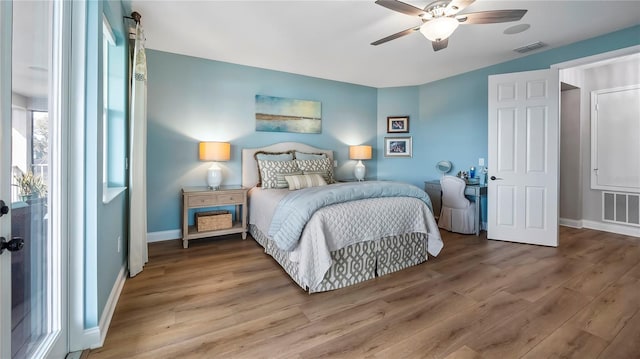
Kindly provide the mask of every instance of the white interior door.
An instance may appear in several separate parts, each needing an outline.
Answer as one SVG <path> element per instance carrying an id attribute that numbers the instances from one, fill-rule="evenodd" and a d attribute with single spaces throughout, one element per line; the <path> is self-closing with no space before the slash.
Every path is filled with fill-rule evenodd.
<path id="1" fill-rule="evenodd" d="M 61 114 L 60 75 L 59 46 L 62 3 L 41 1 L 0 1 L 0 156 L 0 198 L 4 203 L 0 224 L 0 235 L 6 243 L 0 257 L 0 358 L 62 358 L 67 354 L 66 321 L 66 265 L 65 248 L 61 228 L 62 220 L 61 213 L 62 193 L 60 164 Z"/>
<path id="2" fill-rule="evenodd" d="M 488 153 L 488 239 L 492 239 L 550 246 L 558 246 L 558 198 L 559 176 L 559 77 L 557 69 L 550 69 L 489 76 Z"/>

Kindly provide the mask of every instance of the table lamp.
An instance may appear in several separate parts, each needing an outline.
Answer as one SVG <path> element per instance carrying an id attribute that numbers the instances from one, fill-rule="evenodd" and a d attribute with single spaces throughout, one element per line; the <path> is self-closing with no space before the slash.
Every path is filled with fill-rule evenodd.
<path id="1" fill-rule="evenodd" d="M 354 174 L 355 178 L 359 181 L 363 181 L 365 176 L 366 169 L 361 160 L 368 160 L 372 158 L 372 147 L 367 145 L 362 145 L 358 146 L 350 146 L 349 151 L 349 158 L 353 160 L 359 160 L 354 169 Z"/>
<path id="2" fill-rule="evenodd" d="M 222 171 L 217 162 L 215 161 L 228 161 L 230 158 L 230 143 L 224 142 L 200 142 L 199 147 L 199 159 L 202 161 L 214 161 L 208 170 L 207 175 L 207 183 L 210 189 L 216 190 L 219 189 L 222 179 Z"/>

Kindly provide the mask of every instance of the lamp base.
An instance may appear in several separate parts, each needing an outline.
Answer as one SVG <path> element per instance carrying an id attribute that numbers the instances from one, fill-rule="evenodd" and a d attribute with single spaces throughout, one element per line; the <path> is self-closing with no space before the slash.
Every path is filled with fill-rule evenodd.
<path id="1" fill-rule="evenodd" d="M 219 189 L 220 185 L 222 181 L 222 171 L 220 167 L 219 167 L 217 163 L 213 163 L 207 172 L 207 183 L 209 187 L 209 189 L 215 190 Z"/>
<path id="2" fill-rule="evenodd" d="M 355 178 L 359 181 L 363 181 L 365 176 L 366 170 L 365 166 L 364 165 L 360 159 L 356 165 L 355 164 L 354 170 L 354 174 Z"/>

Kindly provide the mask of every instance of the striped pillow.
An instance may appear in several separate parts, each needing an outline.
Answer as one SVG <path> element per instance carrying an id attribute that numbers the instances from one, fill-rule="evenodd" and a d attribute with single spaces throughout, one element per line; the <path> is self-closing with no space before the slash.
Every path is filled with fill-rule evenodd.
<path id="1" fill-rule="evenodd" d="M 287 181 L 285 178 L 286 176 L 303 175 L 303 171 L 294 171 L 296 172 L 284 173 L 276 173 L 276 183 L 275 188 L 288 188 L 289 186 Z"/>
<path id="2" fill-rule="evenodd" d="M 308 174 L 306 175 L 294 175 L 290 176 L 290 175 L 285 176 L 286 181 L 287 181 L 289 186 L 289 190 L 295 190 L 312 187 L 321 186 L 326 186 L 327 184 L 320 174 Z"/>

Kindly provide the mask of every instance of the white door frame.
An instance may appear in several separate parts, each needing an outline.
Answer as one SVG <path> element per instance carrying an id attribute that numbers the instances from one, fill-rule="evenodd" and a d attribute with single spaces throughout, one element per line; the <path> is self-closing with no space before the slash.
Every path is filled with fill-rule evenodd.
<path id="1" fill-rule="evenodd" d="M 60 245 L 51 247 L 52 255 L 59 266 L 50 265 L 48 286 L 52 292 L 50 307 L 60 307 L 61 311 L 54 314 L 51 330 L 54 332 L 46 337 L 36 352 L 32 353 L 34 358 L 64 358 L 69 351 L 68 288 L 68 251 L 69 245 L 67 223 L 69 218 L 68 209 L 67 165 L 68 161 L 67 147 L 68 117 L 70 104 L 69 85 L 71 39 L 70 20 L 72 2 L 57 1 L 52 4 L 51 31 L 49 39 L 51 48 L 50 69 L 59 69 L 49 71 L 49 114 L 54 120 L 50 128 L 52 173 L 50 187 L 51 203 L 54 207 L 48 211 L 58 219 L 50 221 L 49 234 L 60 238 Z M 11 1 L 0 1 L 0 54 L 0 95 L 0 142 L 4 145 L 11 142 L 11 123 L 12 84 L 11 77 L 13 14 L 13 5 Z M 11 256 L 5 252 L 0 258 L 0 358 L 11 358 Z M 10 203 L 10 195 L 11 171 L 2 171 L 0 178 L 0 197 Z M 11 238 L 11 215 L 0 217 L 0 235 L 6 238 Z M 0 151 L 0 166 L 7 168 L 11 166 L 11 151 Z"/>
<path id="2" fill-rule="evenodd" d="M 11 131 L 6 129 L 11 129 L 11 94 L 12 90 L 11 71 L 12 11 L 12 1 L 0 1 L 0 145 L 11 143 Z M 0 358 L 11 358 L 11 254 L 5 252 L 0 257 Z M 10 187 L 11 179 L 11 171 L 0 171 L 0 198 L 9 204 L 11 200 Z M 11 238 L 11 214 L 0 217 L 0 235 L 8 240 Z M 0 168 L 9 168 L 11 164 L 11 152 L 0 150 Z"/>

